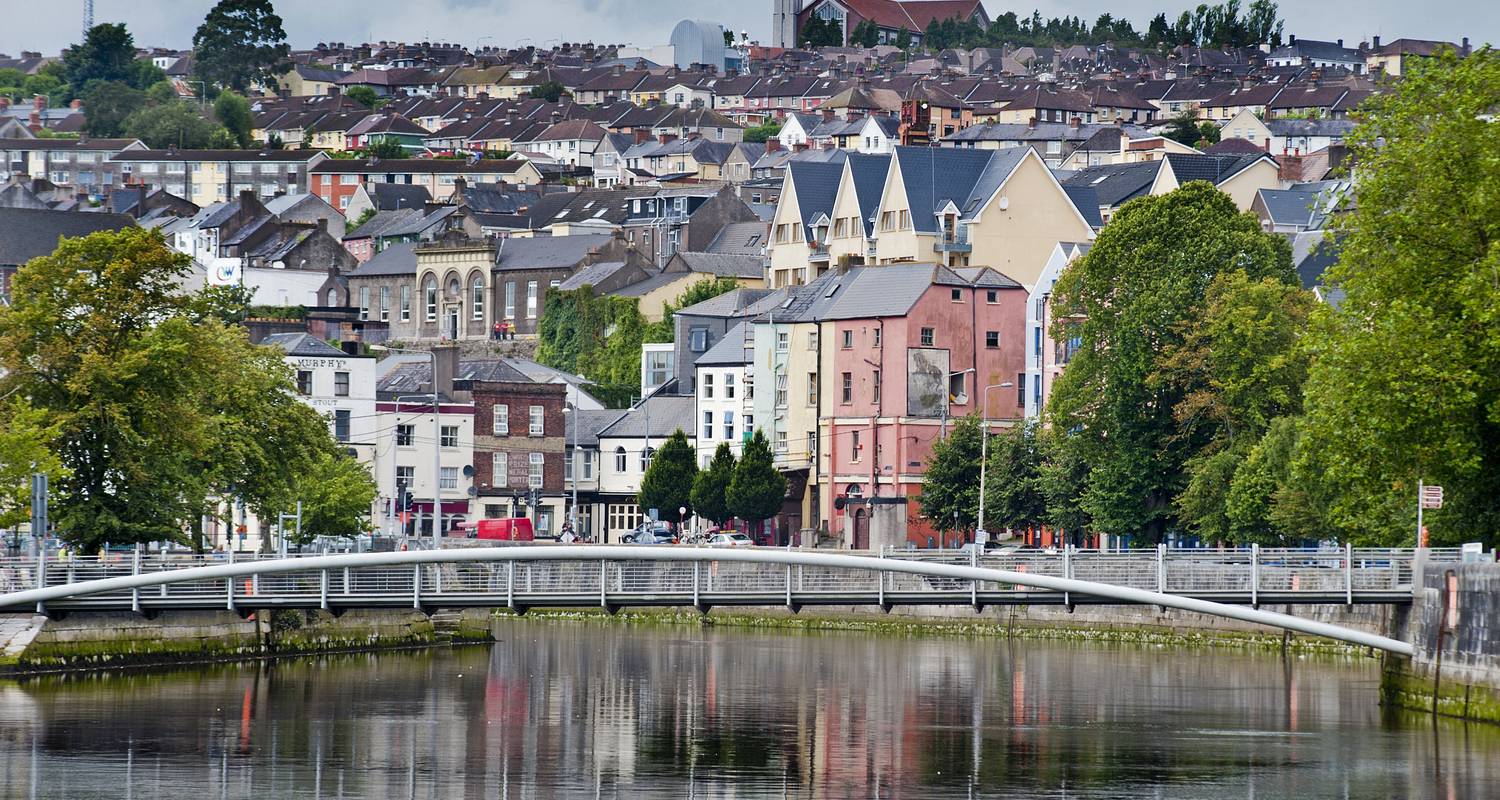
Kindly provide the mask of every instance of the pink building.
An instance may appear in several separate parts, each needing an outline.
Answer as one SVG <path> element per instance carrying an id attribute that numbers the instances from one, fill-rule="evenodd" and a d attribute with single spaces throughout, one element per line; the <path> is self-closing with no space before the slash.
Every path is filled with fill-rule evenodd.
<path id="1" fill-rule="evenodd" d="M 921 516 L 917 500 L 934 441 L 959 417 L 984 412 L 985 386 L 993 386 L 987 416 L 992 420 L 1016 420 L 1023 416 L 1025 395 L 1015 387 L 1024 385 L 1026 292 L 1021 284 L 989 268 L 951 269 L 926 263 L 849 269 L 819 314 L 822 348 L 819 448 L 820 517 L 829 522 L 829 533 L 854 549 L 911 543 L 923 547 L 940 544 L 939 526 Z"/>

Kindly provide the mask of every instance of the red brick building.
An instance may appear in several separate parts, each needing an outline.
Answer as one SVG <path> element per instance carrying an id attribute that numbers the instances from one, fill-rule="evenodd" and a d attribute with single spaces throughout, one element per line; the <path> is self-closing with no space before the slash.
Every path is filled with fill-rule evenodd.
<path id="1" fill-rule="evenodd" d="M 534 382 L 502 361 L 465 363 L 472 381 L 471 390 L 475 408 L 474 451 L 474 486 L 477 491 L 477 517 L 527 516 L 532 519 L 538 536 L 557 537 L 566 518 L 567 499 L 564 488 L 566 450 L 564 409 L 566 386 L 559 384 Z"/>

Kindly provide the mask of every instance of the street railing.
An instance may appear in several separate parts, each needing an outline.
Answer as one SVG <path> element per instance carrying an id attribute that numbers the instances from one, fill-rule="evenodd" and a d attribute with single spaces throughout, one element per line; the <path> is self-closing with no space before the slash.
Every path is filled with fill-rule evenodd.
<path id="1" fill-rule="evenodd" d="M 1001 583 L 863 569 L 708 560 L 675 562 L 578 558 L 565 560 L 481 561 L 286 571 L 229 578 L 188 580 L 81 596 L 90 605 L 142 606 L 209 605 L 232 608 L 267 600 L 292 605 L 406 601 L 418 606 L 444 597 L 493 598 L 496 605 L 538 605 L 598 598 L 607 607 L 609 595 L 658 600 L 689 599 L 697 606 L 718 600 L 749 601 L 758 597 L 832 601 L 836 597 L 887 604 L 887 597 L 909 602 L 995 602 L 1008 593 L 1032 599 L 1052 595 L 1071 603 L 1064 593 Z M 1288 548 L 1095 550 L 1068 547 L 1053 549 L 1019 549 L 1008 551 L 886 549 L 878 552 L 843 552 L 848 555 L 975 567 L 1083 581 L 1175 595 L 1220 598 L 1235 602 L 1357 602 L 1397 602 L 1411 592 L 1416 550 L 1399 548 Z M 100 580 L 231 563 L 227 555 L 126 552 L 96 556 L 0 558 L 0 594 Z M 1457 548 L 1431 548 L 1422 556 L 1428 563 L 1460 561 Z M 236 554 L 234 563 L 279 561 L 283 557 L 261 554 Z M 292 554 L 289 560 L 318 556 Z"/>

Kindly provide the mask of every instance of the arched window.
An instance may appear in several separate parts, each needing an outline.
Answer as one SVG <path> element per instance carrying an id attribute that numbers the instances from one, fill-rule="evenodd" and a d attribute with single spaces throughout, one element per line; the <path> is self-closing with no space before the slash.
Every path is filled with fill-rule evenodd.
<path id="1" fill-rule="evenodd" d="M 435 278 L 429 275 L 424 282 L 425 321 L 434 322 L 437 318 L 437 307 L 438 303 L 437 294 L 437 284 Z"/>
<path id="2" fill-rule="evenodd" d="M 471 284 L 471 297 L 472 315 L 475 320 L 482 320 L 484 316 L 484 287 L 482 277 L 476 274 L 472 279 Z"/>
<path id="3" fill-rule="evenodd" d="M 625 447 L 621 446 L 616 448 L 614 452 L 615 456 L 615 472 L 622 473 L 626 471 L 627 461 L 627 453 Z"/>
<path id="4" fill-rule="evenodd" d="M 647 447 L 642 449 L 640 453 L 640 465 L 643 473 L 647 470 L 651 461 L 656 451 L 652 448 Z"/>
<path id="5" fill-rule="evenodd" d="M 327 292 L 326 301 L 326 305 L 330 307 L 334 307 L 338 305 L 337 300 L 337 294 L 336 289 L 330 288 Z"/>

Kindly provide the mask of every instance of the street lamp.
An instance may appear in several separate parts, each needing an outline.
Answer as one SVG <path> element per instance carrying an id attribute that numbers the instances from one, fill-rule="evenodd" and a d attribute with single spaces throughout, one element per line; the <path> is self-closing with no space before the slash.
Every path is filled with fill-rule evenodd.
<path id="1" fill-rule="evenodd" d="M 427 356 L 431 362 L 431 376 L 434 425 L 433 456 L 434 460 L 433 515 L 433 544 L 435 550 L 438 546 L 440 533 L 441 501 L 440 477 L 441 473 L 441 431 L 440 400 L 437 383 L 437 355 L 435 351 L 414 350 L 371 344 L 368 349 L 378 352 L 391 352 Z M 400 402 L 398 394 L 398 412 Z"/>
<path id="2" fill-rule="evenodd" d="M 981 441 L 981 478 L 978 514 L 975 543 L 981 547 L 988 541 L 988 533 L 985 529 L 985 500 L 987 465 L 987 443 L 989 432 L 988 400 L 992 389 L 1013 388 L 1015 383 L 1008 381 L 1000 383 L 989 385 L 984 388 L 984 396 Z"/>

